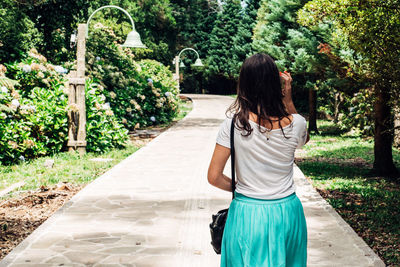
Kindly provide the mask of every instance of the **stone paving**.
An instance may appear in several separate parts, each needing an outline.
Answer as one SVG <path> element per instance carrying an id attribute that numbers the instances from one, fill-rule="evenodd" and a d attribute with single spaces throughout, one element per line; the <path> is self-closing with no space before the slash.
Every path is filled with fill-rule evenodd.
<path id="1" fill-rule="evenodd" d="M 219 257 L 211 248 L 208 224 L 213 213 L 228 206 L 230 201 L 230 193 L 218 190 L 207 183 L 206 175 L 218 128 L 224 117 L 225 110 L 232 101 L 231 97 L 207 95 L 187 95 L 195 101 L 193 111 L 181 121 L 83 189 L 0 262 L 0 266 L 94 266 L 173 267 L 206 267 L 219 266 Z M 308 266 L 385 266 L 382 262 L 312 187 L 296 166 L 295 179 L 297 187 L 297 193 L 304 206 L 308 228 Z M 229 163 L 225 171 L 229 175 Z"/>

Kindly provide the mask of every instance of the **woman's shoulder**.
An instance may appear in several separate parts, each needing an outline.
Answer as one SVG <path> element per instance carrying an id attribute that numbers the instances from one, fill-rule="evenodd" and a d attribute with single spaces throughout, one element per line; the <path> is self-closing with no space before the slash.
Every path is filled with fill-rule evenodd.
<path id="1" fill-rule="evenodd" d="M 298 114 L 290 114 L 293 116 L 293 120 L 292 124 L 294 128 L 298 129 L 299 132 L 303 132 L 307 127 L 307 122 L 305 118 L 302 115 Z"/>
<path id="2" fill-rule="evenodd" d="M 306 119 L 301 115 L 297 113 L 293 114 L 291 114 L 293 118 L 293 123 L 305 123 L 306 121 Z"/>

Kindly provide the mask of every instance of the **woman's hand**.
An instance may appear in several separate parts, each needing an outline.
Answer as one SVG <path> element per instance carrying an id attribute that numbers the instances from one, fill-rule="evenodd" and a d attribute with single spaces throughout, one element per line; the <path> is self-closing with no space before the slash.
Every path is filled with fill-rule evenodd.
<path id="1" fill-rule="evenodd" d="M 290 73 L 286 71 L 282 72 L 284 73 L 280 72 L 280 76 L 282 84 L 282 93 L 284 97 L 284 99 L 283 97 L 284 102 L 291 101 L 291 91 L 292 89 L 291 84 L 293 79 L 292 78 Z"/>
<path id="2" fill-rule="evenodd" d="M 280 76 L 282 84 L 282 88 L 283 102 L 289 114 L 293 114 L 297 113 L 296 109 L 293 103 L 292 96 L 292 89 L 291 84 L 293 79 L 292 78 L 290 73 L 286 71 L 282 72 L 284 73 L 280 72 Z"/>

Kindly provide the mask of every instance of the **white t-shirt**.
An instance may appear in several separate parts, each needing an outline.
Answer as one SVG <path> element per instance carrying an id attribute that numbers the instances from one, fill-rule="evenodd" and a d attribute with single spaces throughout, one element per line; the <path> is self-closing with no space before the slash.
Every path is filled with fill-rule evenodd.
<path id="1" fill-rule="evenodd" d="M 259 132 L 258 123 L 248 120 L 253 129 L 252 133 L 247 137 L 242 135 L 240 130 L 235 127 L 234 134 L 235 160 L 236 180 L 237 178 L 236 192 L 252 198 L 265 199 L 276 199 L 285 197 L 295 192 L 295 187 L 293 179 L 293 167 L 295 150 L 305 144 L 307 136 L 307 127 L 306 120 L 300 114 L 292 114 L 293 118 L 290 125 L 283 127 L 285 137 L 280 128 L 264 133 Z M 230 148 L 230 130 L 232 118 L 226 118 L 220 127 L 216 142 L 225 147 Z M 262 126 L 260 127 L 265 130 Z"/>

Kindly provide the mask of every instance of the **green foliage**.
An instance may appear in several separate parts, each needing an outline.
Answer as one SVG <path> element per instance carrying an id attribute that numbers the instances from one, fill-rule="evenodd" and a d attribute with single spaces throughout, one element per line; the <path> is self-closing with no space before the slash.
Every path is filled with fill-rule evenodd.
<path id="1" fill-rule="evenodd" d="M 354 95 L 349 101 L 349 111 L 348 115 L 342 117 L 339 124 L 343 129 L 352 129 L 359 130 L 361 135 L 368 136 L 373 136 L 374 132 L 373 126 L 374 122 L 374 108 L 373 106 L 375 99 L 373 90 L 370 88 L 366 88 L 368 89 L 363 89 L 356 93 Z"/>
<path id="2" fill-rule="evenodd" d="M 30 49 L 41 42 L 41 35 L 35 27 L 34 22 L 23 12 L 21 12 L 21 6 L 14 1 L 10 0 L 2 0 L 0 4 L 0 62 L 10 62 L 19 58 Z"/>
<path id="3" fill-rule="evenodd" d="M 77 27 L 77 23 L 84 23 L 88 17 L 88 10 L 92 1 L 76 0 L 45 0 L 41 1 L 18 1 L 25 4 L 20 4 L 20 8 L 18 12 L 27 16 L 34 24 L 35 29 L 39 32 L 42 37 L 40 45 L 35 45 L 39 52 L 48 58 L 53 62 L 59 63 L 74 59 L 75 54 L 74 50 L 70 48 L 70 36 Z"/>
<path id="4" fill-rule="evenodd" d="M 256 24 L 257 12 L 259 8 L 260 4 L 260 0 L 246 0 L 245 2 L 246 6 L 243 9 L 241 13 L 242 18 L 241 19 L 238 27 L 237 32 L 233 39 L 232 57 L 233 63 L 237 67 L 233 72 L 233 76 L 237 79 L 239 74 L 240 68 L 244 60 L 254 52 L 252 48 L 252 42 L 253 30 Z"/>
<path id="5" fill-rule="evenodd" d="M 91 80 L 87 80 L 85 89 L 86 93 L 86 111 L 87 121 L 86 125 L 87 137 L 87 152 L 105 152 L 111 149 L 117 148 L 118 149 L 125 147 L 127 145 L 128 137 L 128 132 L 122 124 L 117 119 L 114 115 L 109 106 L 105 104 L 105 98 L 102 92 L 101 86 L 95 83 Z"/>
<path id="6" fill-rule="evenodd" d="M 151 58 L 166 64 L 170 63 L 174 55 L 174 50 L 176 42 L 176 24 L 171 5 L 169 0 L 150 0 L 144 1 L 114 0 L 112 1 L 98 0 L 96 1 L 90 1 L 90 6 L 89 15 L 98 8 L 105 5 L 115 5 L 125 9 L 132 17 L 135 22 L 135 27 L 139 33 L 143 42 L 149 49 L 145 56 Z M 128 18 L 123 12 L 115 9 L 105 9 L 98 12 L 92 19 L 90 32 L 95 24 L 99 22 L 113 29 L 116 35 L 125 39 L 127 34 L 133 29 Z M 136 59 L 141 58 L 140 50 L 138 55 L 135 50 Z"/>
<path id="7" fill-rule="evenodd" d="M 373 88 L 376 97 L 374 113 L 375 117 L 375 157 L 374 168 L 381 174 L 387 176 L 399 176 L 399 172 L 393 164 L 391 149 L 393 138 L 393 115 L 391 111 L 398 103 L 400 91 L 400 23 L 399 11 L 400 1 L 353 0 L 330 1 L 324 0 L 312 0 L 306 4 L 299 14 L 299 20 L 302 24 L 312 28 L 327 21 L 333 22 L 334 28 L 331 40 L 332 46 L 344 43 L 358 55 L 360 64 L 352 70 L 362 79 L 358 79 L 367 84 L 364 88 Z M 342 58 L 351 66 L 354 60 L 346 54 L 338 56 Z"/>
<path id="8" fill-rule="evenodd" d="M 32 158 L 56 153 L 65 149 L 68 135 L 67 108 L 75 108 L 67 105 L 67 97 L 66 92 L 68 87 L 64 73 L 64 69 L 60 66 L 56 67 L 44 61 L 44 57 L 32 50 L 29 57 L 25 61 L 8 65 L 7 74 L 16 81 L 7 83 L 0 88 L 0 156 L 1 164 L 8 164 Z M 96 109 L 105 105 L 105 97 L 95 90 L 96 88 L 92 81 L 88 81 L 86 86 L 87 102 L 87 151 L 103 152 L 109 149 L 123 147 L 127 138 L 127 131 L 117 120 L 110 109 L 104 108 Z"/>
<path id="9" fill-rule="evenodd" d="M 0 6 L 0 41 L 0 62 L 9 62 L 21 58 L 30 48 L 35 46 L 39 51 L 53 62 L 59 63 L 73 60 L 75 56 L 75 50 L 70 48 L 70 36 L 77 28 L 77 24 L 86 22 L 91 14 L 99 7 L 107 5 L 117 5 L 128 11 L 135 21 L 136 28 L 141 35 L 143 42 L 149 47 L 146 56 L 167 63 L 171 61 L 174 55 L 174 49 L 176 42 L 176 26 L 172 8 L 168 0 L 155 0 L 141 1 L 115 0 L 111 1 L 99 0 L 94 1 L 70 0 L 18 1 L 18 5 L 13 0 L 3 0 Z M 125 38 L 132 28 L 128 18 L 123 12 L 115 9 L 104 9 L 96 14 L 93 18 L 92 25 L 99 21 L 112 26 L 118 36 Z M 142 50 L 137 56 L 143 56 Z"/>
<path id="10" fill-rule="evenodd" d="M 62 75 L 68 71 L 62 66 L 55 66 L 47 62 L 47 60 L 45 57 L 38 53 L 36 49 L 32 48 L 29 52 L 27 57 L 23 62 L 10 64 L 6 64 L 7 68 L 7 76 L 14 80 L 18 81 L 18 85 L 15 87 L 20 91 L 23 96 L 29 96 L 32 90 L 37 87 L 46 88 L 50 88 L 54 85 L 61 84 L 66 82 L 66 78 Z"/>
<path id="11" fill-rule="evenodd" d="M 213 29 L 216 18 L 217 17 L 218 5 L 217 1 L 199 0 L 171 0 L 175 13 L 175 19 L 177 23 L 177 39 L 176 54 L 178 54 L 183 48 L 190 47 L 194 48 L 198 53 L 204 64 L 206 64 L 206 58 L 208 54 L 210 42 L 210 35 Z M 192 68 L 191 65 L 196 59 L 196 55 L 192 52 L 188 51 L 187 53 L 183 53 L 181 58 L 186 66 L 184 69 L 180 69 L 181 74 L 180 87 L 182 92 L 201 93 L 206 86 L 206 76 L 202 73 L 206 68 L 200 69 Z"/>
<path id="12" fill-rule="evenodd" d="M 358 73 L 362 75 L 364 79 L 368 79 L 379 87 L 385 90 L 390 90 L 398 96 L 400 85 L 400 24 L 399 9 L 400 3 L 398 0 L 388 1 L 378 1 L 374 0 L 362 1 L 356 1 L 344 0 L 338 1 L 314 0 L 307 3 L 299 13 L 299 19 L 302 24 L 311 28 L 315 27 L 322 22 L 331 21 L 335 27 L 333 33 L 332 42 L 341 43 L 347 42 L 349 47 L 361 56 L 362 66 L 354 70 Z"/>
<path id="13" fill-rule="evenodd" d="M 218 13 L 211 35 L 210 40 L 208 56 L 208 69 L 209 75 L 220 76 L 230 79 L 234 79 L 237 69 L 237 65 L 232 61 L 234 38 L 237 33 L 241 18 L 241 12 L 242 8 L 239 0 L 228 0 L 223 2 L 222 11 Z"/>
<path id="14" fill-rule="evenodd" d="M 123 48 L 117 44 L 120 40 L 111 28 L 105 26 L 98 22 L 94 27 L 93 31 L 88 41 L 88 64 L 89 76 L 100 82 L 104 89 L 104 94 L 113 111 L 120 120 L 125 124 L 128 129 L 132 129 L 144 126 L 162 123 L 172 120 L 177 111 L 177 97 L 176 82 L 173 80 L 171 71 L 159 62 L 152 60 L 134 61 L 135 56 L 129 48 Z"/>
<path id="15" fill-rule="evenodd" d="M 318 50 L 319 40 L 315 34 L 306 28 L 301 26 L 296 23 L 296 13 L 302 6 L 302 1 L 298 0 L 294 1 L 274 0 L 272 1 L 262 1 L 258 14 L 258 21 L 255 29 L 253 46 L 256 51 L 260 52 L 264 52 L 275 58 L 279 69 L 282 70 L 290 70 L 293 76 L 295 82 L 302 80 L 312 82 L 309 84 L 303 82 L 296 86 L 301 88 L 314 87 L 314 83 L 324 62 Z M 300 79 L 295 75 L 301 75 L 307 79 Z"/>

